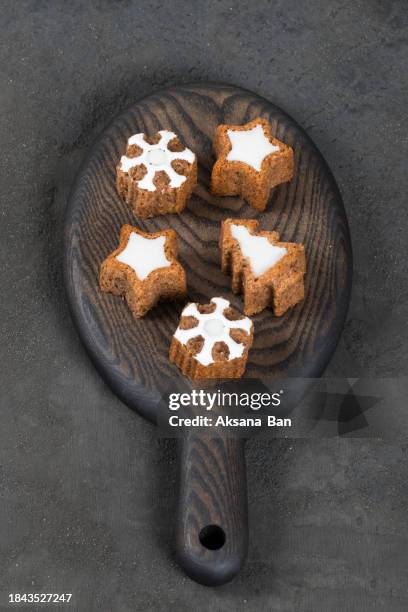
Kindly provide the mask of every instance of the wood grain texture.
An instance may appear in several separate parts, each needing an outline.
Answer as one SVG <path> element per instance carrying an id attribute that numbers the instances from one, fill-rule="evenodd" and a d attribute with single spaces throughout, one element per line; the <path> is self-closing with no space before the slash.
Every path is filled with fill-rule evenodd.
<path id="1" fill-rule="evenodd" d="M 268 309 L 254 317 L 255 335 L 245 374 L 247 378 L 319 377 L 336 347 L 345 320 L 351 288 L 352 255 L 347 221 L 339 192 L 329 169 L 310 139 L 292 119 L 265 99 L 245 90 L 217 84 L 195 84 L 171 88 L 142 99 L 116 119 L 95 144 L 78 177 L 67 208 L 64 250 L 65 282 L 72 315 L 91 358 L 107 382 L 123 401 L 153 422 L 157 421 L 160 395 L 166 390 L 188 385 L 175 366 L 169 363 L 168 354 L 171 337 L 177 326 L 183 303 L 163 303 L 136 322 L 122 299 L 99 292 L 98 277 L 100 262 L 117 247 L 120 228 L 125 223 L 136 225 L 144 231 L 155 232 L 172 227 L 178 236 L 181 263 L 185 267 L 190 300 L 204 303 L 214 296 L 225 296 L 237 309 L 242 310 L 242 298 L 231 293 L 229 276 L 222 274 L 218 244 L 221 221 L 227 217 L 258 218 L 261 230 L 277 230 L 283 241 L 304 242 L 306 255 L 305 300 L 278 319 Z M 179 558 L 189 574 L 207 584 L 218 584 L 232 577 L 242 563 L 247 540 L 245 475 L 242 442 L 230 441 L 221 435 L 200 445 L 194 436 L 185 435 L 181 463 L 181 500 L 177 538 Z M 152 135 L 164 128 L 172 129 L 197 154 L 199 162 L 199 183 L 182 215 L 167 215 L 144 221 L 137 219 L 115 191 L 115 166 L 131 133 L 142 132 Z M 216 126 L 221 123 L 243 124 L 260 115 L 268 120 L 276 137 L 295 149 L 295 171 L 293 181 L 275 188 L 265 213 L 258 213 L 237 197 L 213 197 L 208 189 L 213 162 L 212 139 Z M 197 538 L 199 530 L 206 520 L 222 521 L 227 543 L 218 552 L 200 549 Z"/>

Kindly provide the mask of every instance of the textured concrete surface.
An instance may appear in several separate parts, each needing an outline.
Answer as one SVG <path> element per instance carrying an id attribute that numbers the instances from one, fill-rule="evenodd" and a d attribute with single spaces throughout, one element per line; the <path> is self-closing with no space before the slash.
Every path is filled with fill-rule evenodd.
<path id="1" fill-rule="evenodd" d="M 342 341 L 327 374 L 334 376 L 399 376 L 408 370 L 406 240 L 408 234 L 406 109 L 407 15 L 405 0 L 287 0 L 247 2 L 72 1 L 5 1 L 1 3 L 0 92 L 1 251 L 0 570 L 0 610 L 7 609 L 7 592 L 73 592 L 75 610 L 116 612 L 157 610 L 306 611 L 402 611 L 408 610 L 407 442 L 358 440 L 250 441 L 248 448 L 251 543 L 247 566 L 232 584 L 213 590 L 194 584 L 180 572 L 173 558 L 172 537 L 176 474 L 174 442 L 157 440 L 154 429 L 115 399 L 95 372 L 81 346 L 69 318 L 61 280 L 61 226 L 63 210 L 72 180 L 94 137 L 115 114 L 138 97 L 167 84 L 196 80 L 218 80 L 248 87 L 281 105 L 305 127 L 330 164 L 344 197 L 353 236 L 356 272 L 352 306 Z"/>

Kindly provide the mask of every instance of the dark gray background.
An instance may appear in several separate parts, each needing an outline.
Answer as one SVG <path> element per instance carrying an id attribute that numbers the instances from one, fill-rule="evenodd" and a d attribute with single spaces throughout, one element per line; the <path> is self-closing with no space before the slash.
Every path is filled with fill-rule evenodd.
<path id="1" fill-rule="evenodd" d="M 306 611 L 404 611 L 408 609 L 407 443 L 358 439 L 251 441 L 248 446 L 249 502 L 251 538 L 248 562 L 234 583 L 212 590 L 193 583 L 180 572 L 173 558 L 172 535 L 175 502 L 176 469 L 174 441 L 157 440 L 154 428 L 116 400 L 91 365 L 70 322 L 61 279 L 61 220 L 67 196 L 76 172 L 93 139 L 116 114 L 139 97 L 167 84 L 196 80 L 216 80 L 244 86 L 272 99 L 302 124 L 324 154 L 338 181 L 350 220 L 355 256 L 355 280 L 352 305 L 343 338 L 326 375 L 330 376 L 399 376 L 407 372 L 407 129 L 407 9 L 405 0 L 291 0 L 240 2 L 19 1 L 1 2 L 0 94 L 1 395 L 0 428 L 0 610 L 7 609 L 7 592 L 74 592 L 74 610 L 116 612 L 157 610 Z"/>

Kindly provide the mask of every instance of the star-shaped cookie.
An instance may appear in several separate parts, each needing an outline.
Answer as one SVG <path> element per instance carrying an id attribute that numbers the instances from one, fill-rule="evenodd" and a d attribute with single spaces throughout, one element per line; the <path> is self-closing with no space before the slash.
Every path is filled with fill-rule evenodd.
<path id="1" fill-rule="evenodd" d="M 123 296 L 135 318 L 143 317 L 160 299 L 172 299 L 183 298 L 186 293 L 186 277 L 184 269 L 177 260 L 177 242 L 174 230 L 167 230 L 151 234 L 143 232 L 129 225 L 123 225 L 120 234 L 119 247 L 104 260 L 100 269 L 100 286 L 103 291 Z"/>
<path id="2" fill-rule="evenodd" d="M 276 186 L 291 179 L 293 175 L 294 162 L 293 157 L 293 150 L 287 145 L 273 137 L 270 126 L 266 120 L 261 118 L 257 118 L 242 126 L 230 125 L 219 125 L 216 130 L 213 145 L 214 151 L 217 158 L 212 170 L 211 181 L 211 190 L 214 194 L 224 196 L 232 196 L 237 195 L 243 197 L 251 206 L 260 211 L 264 210 L 268 202 L 271 190 Z"/>
<path id="3" fill-rule="evenodd" d="M 296 243 L 280 242 L 278 232 L 258 231 L 258 222 L 254 220 L 228 219 L 223 222 L 220 243 L 222 259 L 221 263 L 223 272 L 232 274 L 232 292 L 244 294 L 244 313 L 250 316 L 264 310 L 267 306 L 272 307 L 275 315 L 280 316 L 304 298 L 304 276 L 306 269 L 304 246 Z"/>

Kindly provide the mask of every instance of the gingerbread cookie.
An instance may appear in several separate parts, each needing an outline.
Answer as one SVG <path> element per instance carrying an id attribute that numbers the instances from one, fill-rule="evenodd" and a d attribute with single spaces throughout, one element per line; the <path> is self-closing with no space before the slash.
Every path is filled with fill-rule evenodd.
<path id="1" fill-rule="evenodd" d="M 269 199 L 272 188 L 291 179 L 293 175 L 294 161 L 292 148 L 272 136 L 270 125 L 265 119 L 258 118 L 242 126 L 228 125 L 219 125 L 216 130 L 213 145 L 214 150 L 217 160 L 212 169 L 211 182 L 211 190 L 214 194 L 224 196 L 241 196 L 253 207 L 260 211 L 264 210 Z"/>
<path id="2" fill-rule="evenodd" d="M 238 378 L 243 375 L 245 368 L 249 349 L 253 339 L 253 322 L 230 307 L 230 302 L 220 297 L 216 297 L 208 304 L 189 303 L 183 310 L 179 325 L 172 339 L 170 350 L 170 361 L 176 364 L 183 374 L 193 379 L 232 378 Z"/>
<path id="3" fill-rule="evenodd" d="M 118 166 L 116 183 L 118 192 L 132 208 L 135 214 L 142 218 L 147 218 L 157 215 L 172 213 L 180 213 L 184 208 L 187 200 L 197 183 L 197 160 L 195 154 L 189 149 L 184 147 L 175 133 L 167 130 L 161 130 L 153 138 L 149 138 L 143 133 L 135 134 L 128 139 L 126 154 L 122 156 Z"/>
<path id="4" fill-rule="evenodd" d="M 177 242 L 174 230 L 167 230 L 151 234 L 143 232 L 129 225 L 124 225 L 121 229 L 119 247 L 104 260 L 100 269 L 100 286 L 103 291 L 123 296 L 135 318 L 143 317 L 160 299 L 175 299 L 184 297 L 186 293 L 186 277 L 184 269 L 177 260 Z"/>
<path id="5" fill-rule="evenodd" d="M 221 263 L 223 272 L 232 274 L 232 289 L 234 293 L 244 293 L 244 312 L 248 315 L 252 315 L 261 311 L 271 305 L 276 316 L 280 316 L 304 298 L 304 276 L 306 269 L 304 245 L 295 243 L 279 242 L 279 236 L 277 232 L 258 231 L 258 222 L 254 220 L 240 220 L 228 219 L 223 222 L 220 243 L 222 259 Z"/>

